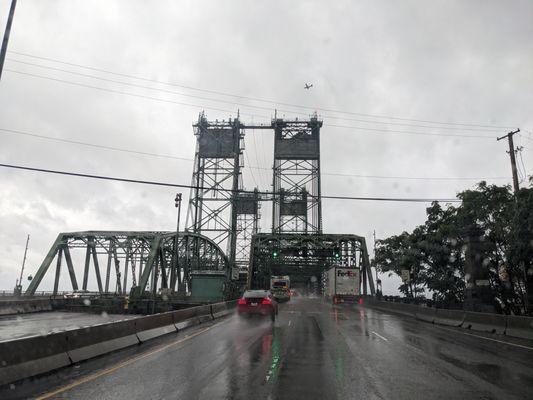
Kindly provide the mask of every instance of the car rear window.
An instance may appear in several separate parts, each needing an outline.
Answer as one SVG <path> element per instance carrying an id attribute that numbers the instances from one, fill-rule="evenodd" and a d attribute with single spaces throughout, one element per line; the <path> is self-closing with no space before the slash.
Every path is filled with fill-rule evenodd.
<path id="1" fill-rule="evenodd" d="M 262 290 L 258 290 L 254 291 L 247 291 L 244 293 L 244 297 L 247 298 L 263 298 L 267 296 L 268 295 L 268 291 Z"/>

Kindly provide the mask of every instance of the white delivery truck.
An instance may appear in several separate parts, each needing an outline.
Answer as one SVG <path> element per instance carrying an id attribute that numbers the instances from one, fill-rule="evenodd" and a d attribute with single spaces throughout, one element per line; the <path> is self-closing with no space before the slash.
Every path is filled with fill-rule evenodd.
<path id="1" fill-rule="evenodd" d="M 325 272 L 324 281 L 324 295 L 335 304 L 343 302 L 355 302 L 359 295 L 360 278 L 359 269 L 342 267 L 338 266 L 334 266 Z"/>
<path id="2" fill-rule="evenodd" d="M 290 300 L 290 277 L 286 275 L 282 276 L 271 276 L 271 281 L 270 290 L 276 300 L 281 302 Z"/>

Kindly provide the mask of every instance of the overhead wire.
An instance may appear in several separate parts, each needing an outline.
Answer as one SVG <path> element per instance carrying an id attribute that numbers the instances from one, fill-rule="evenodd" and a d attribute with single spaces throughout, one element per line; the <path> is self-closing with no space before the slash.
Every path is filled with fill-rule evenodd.
<path id="1" fill-rule="evenodd" d="M 87 142 L 38 134 L 25 131 L 3 128 L 0 127 L 0 132 L 30 137 L 34 138 L 90 147 L 95 148 L 134 154 L 153 157 L 170 159 L 193 162 L 193 158 L 182 157 L 166 154 L 162 154 L 150 152 L 133 150 L 119 147 L 98 144 L 91 142 Z M 331 172 L 323 171 L 321 175 L 359 178 L 382 179 L 407 180 L 447 180 L 451 181 L 456 180 L 491 180 L 508 179 L 508 177 L 427 177 L 405 176 L 395 176 L 369 175 L 350 173 Z M 248 168 L 262 171 L 271 171 L 271 168 L 250 164 L 248 159 Z M 267 186 L 270 184 L 266 178 Z"/>
<path id="2" fill-rule="evenodd" d="M 125 95 L 156 101 L 190 107 L 193 107 L 197 109 L 204 109 L 223 112 L 232 114 L 236 112 L 234 110 L 222 109 L 210 106 L 208 107 L 196 104 L 187 103 L 170 100 L 127 92 L 85 84 L 36 74 L 13 70 L 8 68 L 4 68 L 3 72 L 9 72 L 17 74 L 29 76 L 72 85 L 118 94 Z M 254 116 L 262 118 L 270 118 L 266 116 L 255 115 Z M 248 113 L 240 113 L 247 115 L 254 115 Z"/>
<path id="3" fill-rule="evenodd" d="M 0 167 L 14 169 L 53 174 L 70 176 L 103 180 L 150 185 L 200 190 L 204 190 L 205 188 L 198 186 L 174 183 L 124 178 L 91 174 L 77 173 L 67 171 L 55 170 L 10 164 L 0 163 Z M 384 201 L 391 202 L 411 202 L 420 203 L 443 202 L 449 203 L 458 202 L 462 200 L 455 198 L 405 198 L 383 197 L 368 197 L 340 195 L 322 195 L 321 199 L 346 200 Z M 250 191 L 236 190 L 216 187 L 209 190 L 222 191 L 228 193 L 255 193 L 266 196 L 272 196 L 275 192 L 263 191 Z M 262 200 L 267 200 L 263 198 Z"/>
<path id="4" fill-rule="evenodd" d="M 153 87 L 135 84 L 101 77 L 53 67 L 7 58 L 8 61 L 17 63 L 71 74 L 84 77 L 117 84 L 161 92 L 176 95 L 198 99 L 223 103 L 238 106 L 263 110 L 272 111 L 272 107 L 257 106 L 250 104 L 238 103 L 234 101 L 225 100 L 207 97 L 194 95 Z M 439 127 L 426 125 L 408 124 L 404 123 L 379 121 L 371 121 L 352 118 L 341 117 L 330 115 L 321 115 L 322 118 L 329 119 L 333 119 L 351 121 L 370 124 L 380 124 L 404 126 L 428 129 L 437 129 L 463 131 L 471 131 L 490 132 L 494 133 L 498 132 L 500 128 L 481 128 L 440 126 Z M 277 109 L 280 112 L 290 113 L 307 116 L 309 114 L 291 110 Z"/>
<path id="5" fill-rule="evenodd" d="M 235 113 L 235 111 L 208 106 L 181 102 L 143 95 L 91 85 L 41 75 L 4 68 L 4 71 L 39 78 L 86 88 L 98 90 L 122 95 L 126 95 L 144 99 L 179 105 L 201 109 L 211 110 L 229 113 Z M 348 129 L 359 130 L 363 133 L 374 133 L 398 135 L 402 134 L 423 136 L 430 137 L 445 137 L 472 138 L 490 140 L 495 138 L 491 136 L 481 135 L 464 135 L 447 133 L 431 132 L 400 131 L 396 130 L 339 125 L 326 123 L 324 125 L 328 127 Z M 241 112 L 241 114 L 251 116 L 268 119 L 268 116 L 249 113 L 247 112 Z"/>
<path id="6" fill-rule="evenodd" d="M 11 50 L 8 52 L 27 57 L 54 62 L 86 69 L 148 82 L 156 83 L 171 86 L 179 87 L 191 90 L 231 97 L 245 99 L 259 102 L 305 109 L 312 111 L 321 111 L 352 115 L 395 120 L 428 123 L 440 125 L 444 125 L 470 127 L 491 128 L 502 129 L 515 128 L 510 126 L 453 122 L 418 119 L 399 117 L 387 115 L 383 115 L 331 109 L 322 107 L 312 107 L 299 104 L 289 103 L 249 96 L 245 96 L 226 92 L 206 89 L 185 85 L 137 76 L 130 74 L 120 73 L 108 70 L 48 57 L 39 56 L 28 53 Z"/>

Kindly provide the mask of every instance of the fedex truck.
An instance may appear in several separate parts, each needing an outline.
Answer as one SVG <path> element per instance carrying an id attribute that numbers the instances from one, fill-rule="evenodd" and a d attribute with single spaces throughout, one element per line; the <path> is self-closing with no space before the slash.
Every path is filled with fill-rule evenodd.
<path id="1" fill-rule="evenodd" d="M 271 276 L 271 281 L 270 290 L 276 300 L 281 302 L 290 300 L 290 277 L 286 275 L 282 276 Z"/>
<path id="2" fill-rule="evenodd" d="M 335 304 L 343 302 L 355 302 L 359 295 L 360 279 L 359 269 L 353 268 L 348 268 L 337 266 L 333 266 L 324 273 L 324 295 Z"/>

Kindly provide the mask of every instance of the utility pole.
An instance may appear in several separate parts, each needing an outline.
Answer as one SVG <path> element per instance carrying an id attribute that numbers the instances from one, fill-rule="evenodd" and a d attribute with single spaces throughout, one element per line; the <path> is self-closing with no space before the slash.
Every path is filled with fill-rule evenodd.
<path id="1" fill-rule="evenodd" d="M 181 207 L 182 197 L 182 193 L 177 193 L 175 199 L 175 206 L 178 210 L 177 211 L 177 223 L 175 241 L 174 245 L 175 249 L 175 257 L 174 274 L 172 279 L 171 277 L 171 289 L 174 290 L 175 282 L 177 276 L 178 284 L 178 290 L 179 292 L 182 286 L 182 282 L 179 265 L 179 241 L 178 241 L 180 221 Z"/>
<path id="2" fill-rule="evenodd" d="M 513 187 L 515 195 L 518 193 L 519 189 L 518 174 L 516 165 L 515 150 L 513 142 L 513 135 L 520 132 L 520 129 L 516 129 L 518 130 L 512 131 L 501 137 L 497 138 L 497 142 L 505 138 L 508 138 L 509 148 L 509 153 L 511 162 L 513 181 Z"/>
<path id="3" fill-rule="evenodd" d="M 17 280 L 15 288 L 15 294 L 19 296 L 22 292 L 22 283 L 23 273 L 27 256 L 28 245 L 29 243 L 30 235 L 28 234 L 25 248 L 23 260 L 19 279 Z"/>
<path id="4" fill-rule="evenodd" d="M 2 75 L 3 67 L 7 50 L 8 43 L 12 24 L 13 19 L 17 0 L 12 0 L 8 18 L 4 35 L 0 52 L 0 81 Z"/>
<path id="5" fill-rule="evenodd" d="M 375 263 L 376 279 L 376 295 L 380 300 L 382 293 L 382 288 L 381 281 L 378 276 L 379 272 L 378 267 Z M 373 244 L 374 262 L 376 258 L 376 233 L 374 229 L 373 234 Z"/>

